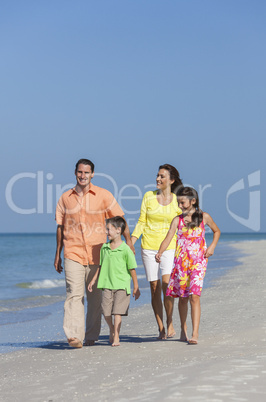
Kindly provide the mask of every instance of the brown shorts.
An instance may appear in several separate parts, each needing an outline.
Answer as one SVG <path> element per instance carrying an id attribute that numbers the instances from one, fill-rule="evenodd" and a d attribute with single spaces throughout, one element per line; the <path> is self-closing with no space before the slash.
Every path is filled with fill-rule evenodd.
<path id="1" fill-rule="evenodd" d="M 102 294 L 102 311 L 105 317 L 106 316 L 116 315 L 127 316 L 128 312 L 130 300 L 130 294 L 127 294 L 126 290 L 117 290 L 103 289 Z"/>

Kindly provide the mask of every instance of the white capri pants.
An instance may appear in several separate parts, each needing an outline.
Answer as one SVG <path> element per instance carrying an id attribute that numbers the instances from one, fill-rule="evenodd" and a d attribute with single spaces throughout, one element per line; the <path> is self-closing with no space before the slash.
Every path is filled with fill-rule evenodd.
<path id="1" fill-rule="evenodd" d="M 146 274 L 146 277 L 149 282 L 159 280 L 160 278 L 160 270 L 162 275 L 170 275 L 173 267 L 174 257 L 175 253 L 175 249 L 171 249 L 167 250 L 162 254 L 160 263 L 156 263 L 155 256 L 158 252 L 158 250 L 149 250 L 141 248 L 141 253 L 142 259 Z"/>

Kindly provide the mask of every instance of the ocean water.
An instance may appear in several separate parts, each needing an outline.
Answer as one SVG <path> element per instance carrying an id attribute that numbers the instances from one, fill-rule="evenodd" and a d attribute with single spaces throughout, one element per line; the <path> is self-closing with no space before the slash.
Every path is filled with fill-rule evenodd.
<path id="1" fill-rule="evenodd" d="M 57 335 L 62 339 L 63 333 L 61 329 L 62 325 L 63 303 L 65 296 L 65 285 L 64 274 L 58 274 L 55 270 L 53 265 L 56 242 L 55 234 L 0 234 L 0 251 L 1 255 L 0 266 L 0 327 L 2 342 L 0 346 L 0 352 L 5 352 L 35 345 L 37 341 L 34 337 L 41 328 L 47 317 L 57 314 L 53 323 Z M 266 234 L 222 234 L 214 254 L 209 260 L 207 271 L 204 282 L 204 288 L 212 286 L 213 281 L 237 264 L 238 253 L 231 245 L 237 242 L 266 239 Z M 139 240 L 136 244 L 136 257 L 138 265 L 137 272 L 141 295 L 138 301 L 131 299 L 131 309 L 150 302 L 150 293 L 140 255 L 140 243 Z M 21 342 L 19 335 L 14 342 L 15 332 L 21 333 L 30 327 L 32 335 L 30 342 Z M 207 244 L 211 241 L 212 235 L 206 234 Z M 46 340 L 45 335 L 40 335 L 37 339 Z M 51 338 L 56 338 L 49 328 Z M 60 328 L 58 333 L 58 324 Z"/>

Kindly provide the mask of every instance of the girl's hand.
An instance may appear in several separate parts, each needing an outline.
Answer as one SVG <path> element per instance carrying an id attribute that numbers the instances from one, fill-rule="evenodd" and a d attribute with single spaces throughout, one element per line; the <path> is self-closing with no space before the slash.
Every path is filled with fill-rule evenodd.
<path id="1" fill-rule="evenodd" d="M 160 263 L 161 259 L 161 256 L 162 254 L 158 252 L 155 256 L 155 259 L 157 263 Z"/>
<path id="2" fill-rule="evenodd" d="M 204 255 L 205 258 L 208 258 L 214 254 L 214 248 L 211 246 L 209 246 L 205 252 Z"/>
<path id="3" fill-rule="evenodd" d="M 88 291 L 91 292 L 93 291 L 93 286 L 95 283 L 95 281 L 93 280 L 89 283 L 88 287 Z"/>
<path id="4" fill-rule="evenodd" d="M 135 299 L 136 301 L 140 296 L 140 291 L 138 287 L 136 288 L 134 288 L 133 291 L 133 296 Z"/>

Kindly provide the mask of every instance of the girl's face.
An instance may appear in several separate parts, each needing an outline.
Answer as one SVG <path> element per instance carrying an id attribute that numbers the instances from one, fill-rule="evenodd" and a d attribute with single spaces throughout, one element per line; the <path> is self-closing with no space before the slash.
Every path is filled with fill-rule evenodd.
<path id="1" fill-rule="evenodd" d="M 157 185 L 157 188 L 161 190 L 164 190 L 168 188 L 171 188 L 171 184 L 175 181 L 170 179 L 170 175 L 169 171 L 164 169 L 160 169 L 157 175 L 156 181 Z"/>
<path id="2" fill-rule="evenodd" d="M 178 197 L 178 204 L 181 209 L 183 213 L 188 213 L 192 210 L 194 209 L 194 204 L 196 203 L 196 199 L 194 197 L 192 200 L 187 197 L 183 196 L 179 196 L 181 197 Z"/>

